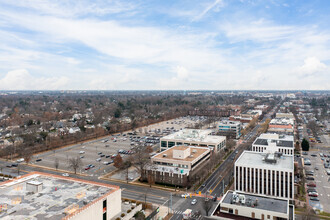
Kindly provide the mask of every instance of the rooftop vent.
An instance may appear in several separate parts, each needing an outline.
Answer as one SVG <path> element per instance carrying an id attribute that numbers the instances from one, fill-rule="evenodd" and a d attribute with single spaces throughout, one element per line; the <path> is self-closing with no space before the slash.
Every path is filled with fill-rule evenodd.
<path id="1" fill-rule="evenodd" d="M 265 162 L 268 163 L 275 164 L 277 161 L 275 157 L 275 154 L 267 154 L 265 158 L 264 159 Z"/>
<path id="2" fill-rule="evenodd" d="M 198 150 L 194 149 L 193 148 L 192 153 L 197 153 L 197 151 Z"/>
<path id="3" fill-rule="evenodd" d="M 163 154 L 163 157 L 167 157 L 167 154 Z"/>

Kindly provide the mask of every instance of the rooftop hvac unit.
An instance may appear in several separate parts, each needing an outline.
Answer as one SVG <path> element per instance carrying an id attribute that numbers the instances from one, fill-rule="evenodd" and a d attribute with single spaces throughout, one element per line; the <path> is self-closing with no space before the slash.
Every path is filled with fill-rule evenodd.
<path id="1" fill-rule="evenodd" d="M 239 195 L 239 201 L 242 203 L 240 204 L 245 204 L 245 196 L 243 195 Z"/>
<path id="2" fill-rule="evenodd" d="M 198 150 L 194 149 L 193 148 L 192 153 L 197 153 L 197 151 Z"/>

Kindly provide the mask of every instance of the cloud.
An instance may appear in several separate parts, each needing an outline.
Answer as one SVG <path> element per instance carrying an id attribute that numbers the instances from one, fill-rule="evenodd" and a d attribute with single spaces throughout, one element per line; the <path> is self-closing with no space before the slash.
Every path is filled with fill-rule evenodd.
<path id="1" fill-rule="evenodd" d="M 172 72 L 175 72 L 175 76 L 174 76 L 170 78 L 165 78 L 161 79 L 158 83 L 161 87 L 163 89 L 171 89 L 176 88 L 181 89 L 186 88 L 187 84 L 187 83 L 189 80 L 189 73 L 187 69 L 185 67 L 181 66 L 178 66 L 174 68 Z"/>
<path id="2" fill-rule="evenodd" d="M 0 90 L 56 90 L 65 88 L 68 83 L 69 83 L 69 79 L 66 77 L 35 77 L 30 74 L 26 69 L 15 69 L 17 70 L 10 71 L 2 78 L 0 80 Z"/>
<path id="3" fill-rule="evenodd" d="M 223 0 L 215 0 L 214 2 L 210 4 L 198 15 L 193 18 L 193 21 L 197 21 L 203 18 L 209 11 L 217 6 L 219 7 L 219 4 L 221 7 L 222 1 Z M 215 9 L 218 10 L 219 10 L 219 8 Z"/>
<path id="4" fill-rule="evenodd" d="M 314 75 L 323 71 L 328 67 L 318 59 L 315 57 L 309 57 L 304 60 L 304 64 L 300 67 L 299 66 L 298 70 L 301 76 L 309 76 Z"/>

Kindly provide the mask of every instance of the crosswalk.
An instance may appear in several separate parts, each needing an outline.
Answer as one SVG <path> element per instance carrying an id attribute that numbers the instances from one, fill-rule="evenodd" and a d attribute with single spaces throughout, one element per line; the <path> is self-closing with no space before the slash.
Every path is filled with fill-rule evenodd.
<path id="1" fill-rule="evenodd" d="M 185 211 L 179 210 L 173 210 L 173 214 L 175 214 L 179 215 L 183 213 Z"/>

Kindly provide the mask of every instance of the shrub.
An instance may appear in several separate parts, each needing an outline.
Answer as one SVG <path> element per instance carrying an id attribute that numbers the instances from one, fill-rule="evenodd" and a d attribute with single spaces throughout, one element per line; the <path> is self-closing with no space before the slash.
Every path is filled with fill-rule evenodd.
<path id="1" fill-rule="evenodd" d="M 130 213 L 131 212 L 130 208 L 128 211 L 127 209 L 127 213 Z"/>
<path id="2" fill-rule="evenodd" d="M 125 215 L 125 213 L 123 213 L 122 212 L 121 217 L 124 217 Z"/>
<path id="3" fill-rule="evenodd" d="M 135 207 L 136 206 L 131 206 L 132 211 Z"/>
<path id="4" fill-rule="evenodd" d="M 121 220 L 121 218 L 119 217 L 117 217 L 116 220 Z"/>

